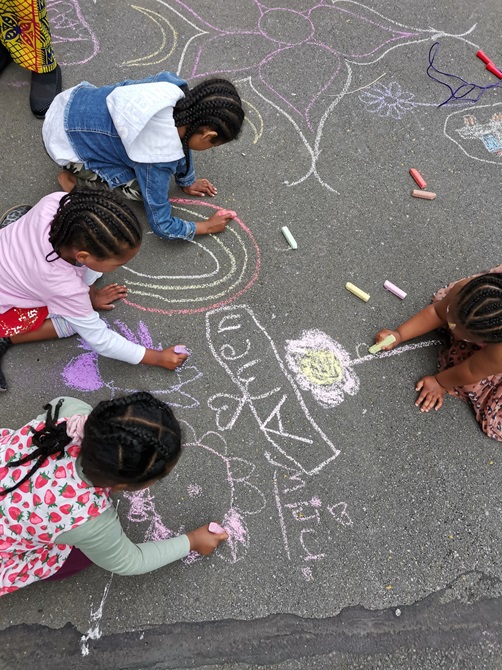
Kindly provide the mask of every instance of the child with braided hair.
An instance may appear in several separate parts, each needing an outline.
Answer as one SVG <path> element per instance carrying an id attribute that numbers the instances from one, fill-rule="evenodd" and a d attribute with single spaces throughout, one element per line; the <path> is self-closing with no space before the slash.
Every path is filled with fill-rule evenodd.
<path id="1" fill-rule="evenodd" d="M 419 394 L 415 404 L 424 412 L 440 409 L 446 392 L 459 397 L 472 405 L 476 418 L 482 429 L 489 437 L 502 441 L 502 265 L 486 273 L 452 283 L 435 294 L 432 303 L 395 330 L 383 329 L 376 335 L 375 342 L 380 342 L 391 334 L 396 342 L 382 349 L 389 350 L 408 340 L 439 328 L 448 336 L 448 346 L 439 356 L 439 373 L 425 376 L 416 383 L 416 390 Z"/>
<path id="2" fill-rule="evenodd" d="M 159 568 L 184 557 L 192 550 L 204 556 L 210 553 L 227 537 L 226 532 L 211 533 L 206 525 L 182 535 L 159 541 L 135 544 L 124 534 L 119 518 L 110 498 L 110 493 L 142 491 L 162 479 L 176 466 L 181 454 L 181 428 L 170 407 L 145 391 L 101 402 L 94 408 L 74 398 L 57 398 L 45 407 L 46 412 L 17 430 L 0 429 L 0 596 L 42 579 L 60 579 L 71 575 L 93 564 L 120 575 L 139 575 Z"/>
<path id="3" fill-rule="evenodd" d="M 19 219 L 0 229 L 0 361 L 11 345 L 70 336 L 77 333 L 99 354 L 134 364 L 143 363 L 173 369 L 182 364 L 188 354 L 178 354 L 173 347 L 159 351 L 146 348 L 128 340 L 107 327 L 96 311 L 113 309 L 113 302 L 126 296 L 126 287 L 113 284 L 96 291 L 92 285 L 103 272 L 110 272 L 129 261 L 138 253 L 142 239 L 142 229 L 134 213 L 111 192 L 77 189 L 68 194 L 61 192 L 47 195 Z M 7 383 L 0 368 L 0 391 L 7 391 Z"/>
<path id="4" fill-rule="evenodd" d="M 180 219 L 172 214 L 168 193 L 172 176 L 184 192 L 193 196 L 216 195 L 217 189 L 206 179 L 195 179 L 191 150 L 201 151 L 220 146 L 238 137 L 244 118 L 241 99 L 234 85 L 226 79 L 209 79 L 189 90 L 186 81 L 171 72 L 162 72 L 142 80 L 131 80 L 97 88 L 86 81 L 58 95 L 47 112 L 43 130 L 45 148 L 52 159 L 65 169 L 58 178 L 64 190 L 70 191 L 77 181 L 85 180 L 106 185 L 111 189 L 118 188 L 130 199 L 144 200 L 148 221 L 154 233 L 163 238 L 192 240 L 195 235 L 221 232 L 236 214 L 230 210 L 219 210 L 206 221 L 193 222 Z"/>

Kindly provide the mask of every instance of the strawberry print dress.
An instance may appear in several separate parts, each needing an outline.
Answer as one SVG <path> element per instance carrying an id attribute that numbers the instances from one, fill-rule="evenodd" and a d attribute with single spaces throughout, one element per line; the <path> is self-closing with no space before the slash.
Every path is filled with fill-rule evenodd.
<path id="1" fill-rule="evenodd" d="M 59 459 L 54 455 L 47 458 L 33 475 L 16 490 L 0 497 L 0 596 L 56 573 L 70 554 L 71 546 L 57 543 L 59 534 L 70 530 L 101 514 L 112 505 L 109 495 L 109 489 L 97 488 L 83 481 L 76 471 L 76 460 L 80 450 L 80 443 L 76 441 L 66 446 L 64 456 Z M 27 455 L 31 451 L 32 431 L 41 429 L 44 424 L 34 420 L 18 430 L 0 429 L 0 491 L 13 485 L 22 478 L 34 465 L 33 461 L 17 467 L 6 467 L 8 462 Z"/>

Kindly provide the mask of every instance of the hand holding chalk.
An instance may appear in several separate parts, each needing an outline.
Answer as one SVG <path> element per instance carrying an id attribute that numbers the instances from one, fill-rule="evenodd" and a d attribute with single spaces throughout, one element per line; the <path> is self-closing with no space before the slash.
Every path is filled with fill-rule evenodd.
<path id="1" fill-rule="evenodd" d="M 209 531 L 209 526 L 205 525 L 195 530 L 186 533 L 190 543 L 190 550 L 198 553 L 202 555 L 208 555 L 224 540 L 228 539 L 228 535 L 224 529 L 217 533 Z M 214 524 L 216 525 L 220 528 L 218 524 Z"/>
<path id="2" fill-rule="evenodd" d="M 215 522 L 210 522 L 208 528 L 209 532 L 217 534 L 224 533 L 226 532 L 225 529 Z"/>
<path id="3" fill-rule="evenodd" d="M 376 334 L 375 340 L 375 344 L 369 348 L 369 352 L 373 354 L 377 353 L 383 350 L 387 351 L 392 349 L 396 347 L 401 341 L 401 336 L 398 331 L 394 331 L 387 329 L 383 329 Z"/>
<path id="4" fill-rule="evenodd" d="M 174 348 L 174 352 L 177 354 L 185 354 L 189 356 L 191 355 L 191 350 L 181 345 L 176 345 Z"/>
<path id="5" fill-rule="evenodd" d="M 236 212 L 230 210 L 220 209 L 207 219 L 207 221 L 199 222 L 195 224 L 196 228 L 195 235 L 207 234 L 215 234 L 224 231 L 229 221 L 236 217 Z"/>

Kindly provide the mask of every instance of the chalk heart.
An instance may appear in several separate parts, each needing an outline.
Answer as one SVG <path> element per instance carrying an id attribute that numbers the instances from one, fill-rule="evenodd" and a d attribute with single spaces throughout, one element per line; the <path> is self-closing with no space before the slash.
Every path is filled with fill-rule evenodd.
<path id="1" fill-rule="evenodd" d="M 233 396 L 229 394 L 218 394 L 211 397 L 208 401 L 208 405 L 216 414 L 216 424 L 220 430 L 227 430 L 232 428 L 240 413 L 245 402 L 244 398 Z"/>

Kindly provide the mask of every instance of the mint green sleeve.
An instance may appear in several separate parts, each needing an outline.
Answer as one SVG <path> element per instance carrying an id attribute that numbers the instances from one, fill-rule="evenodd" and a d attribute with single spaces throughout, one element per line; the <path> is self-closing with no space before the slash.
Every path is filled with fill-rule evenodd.
<path id="1" fill-rule="evenodd" d="M 60 419 L 67 418 L 77 414 L 84 415 L 84 416 L 89 415 L 93 408 L 88 404 L 78 399 L 70 397 L 61 396 L 54 399 L 48 403 L 52 406 L 53 410 L 59 400 L 63 400 L 63 403 L 58 414 Z M 37 421 L 44 421 L 46 417 L 46 413 L 45 411 L 37 417 Z"/>
<path id="2" fill-rule="evenodd" d="M 100 567 L 114 573 L 121 575 L 137 575 L 146 573 L 157 569 L 186 556 L 190 550 L 189 538 L 184 535 L 165 540 L 135 544 L 128 538 L 124 532 L 115 508 L 112 507 L 97 517 L 84 523 L 76 528 L 61 534 L 58 539 L 58 543 L 71 545 L 78 548 L 94 563 Z"/>

